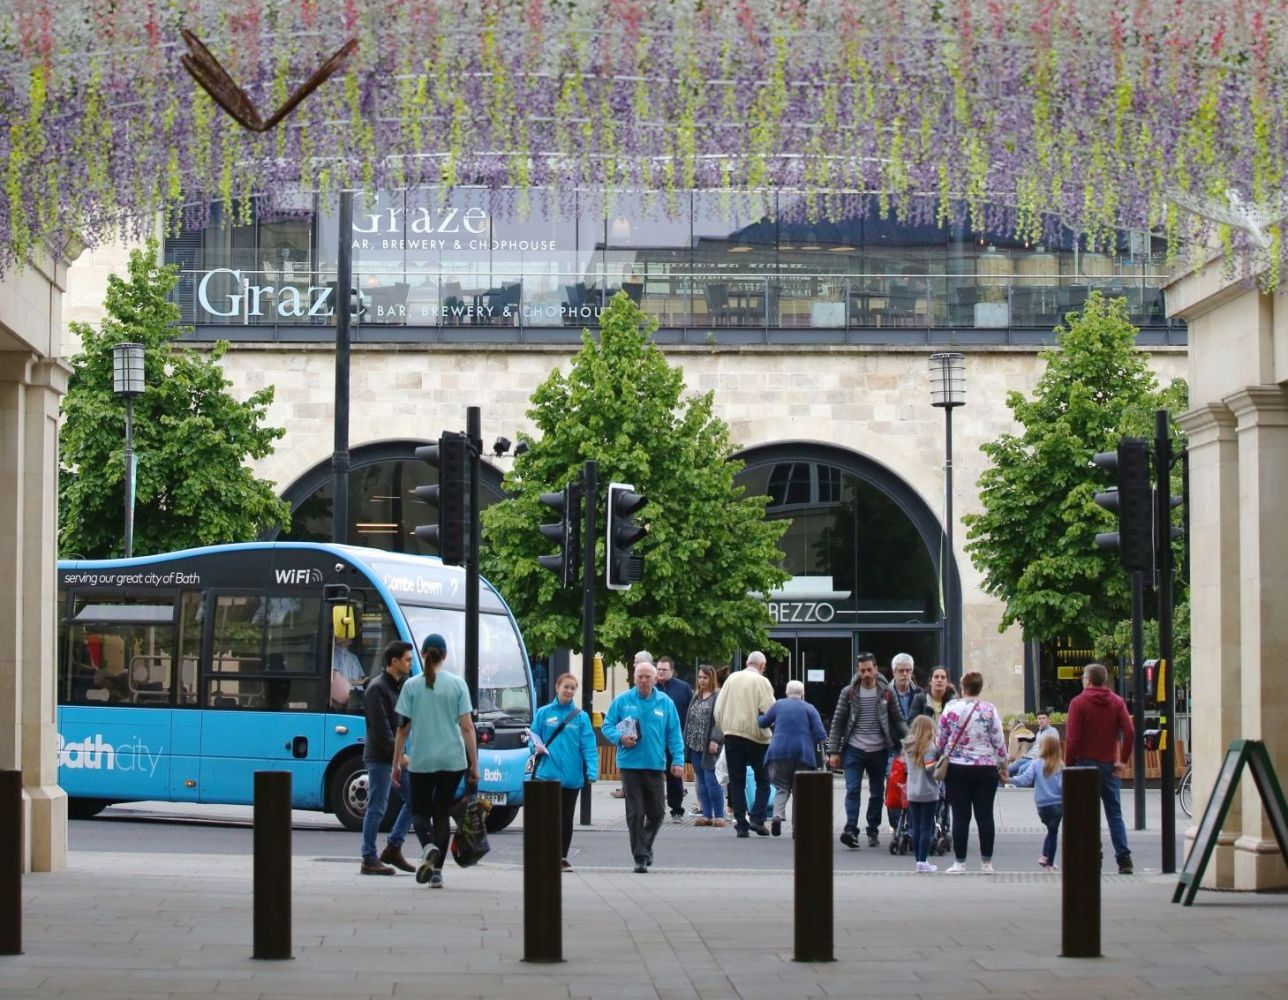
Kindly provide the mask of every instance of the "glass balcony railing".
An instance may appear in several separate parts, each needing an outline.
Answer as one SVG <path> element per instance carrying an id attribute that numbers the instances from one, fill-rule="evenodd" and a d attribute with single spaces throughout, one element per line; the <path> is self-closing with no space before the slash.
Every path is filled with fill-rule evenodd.
<path id="1" fill-rule="evenodd" d="M 1105 275 L 1039 274 L 1008 275 L 691 272 L 675 270 L 637 275 L 539 273 L 354 272 L 353 323 L 362 327 L 542 329 L 594 327 L 608 300 L 621 291 L 664 329 L 718 332 L 724 330 L 1048 330 L 1082 305 L 1093 291 L 1125 299 L 1133 323 L 1142 327 L 1170 327 L 1164 308 L 1161 274 Z M 338 298 L 335 271 L 258 271 L 218 267 L 207 271 L 183 271 L 173 295 L 185 323 L 199 327 L 332 327 Z"/>

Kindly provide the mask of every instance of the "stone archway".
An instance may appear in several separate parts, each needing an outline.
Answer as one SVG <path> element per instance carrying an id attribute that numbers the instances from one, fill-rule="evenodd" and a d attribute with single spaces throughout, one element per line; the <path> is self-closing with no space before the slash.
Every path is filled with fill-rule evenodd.
<path id="1" fill-rule="evenodd" d="M 949 564 L 948 593 L 942 594 L 943 525 L 925 501 L 900 475 L 871 458 L 841 446 L 816 442 L 784 441 L 754 446 L 734 456 L 747 464 L 737 479 L 750 490 L 771 495 L 768 517 L 793 517 L 793 526 L 783 540 L 787 566 L 795 578 L 785 591 L 771 596 L 771 611 L 780 628 L 806 635 L 819 630 L 834 634 L 839 629 L 853 633 L 855 642 L 880 654 L 894 649 L 915 648 L 918 667 L 931 662 L 961 663 L 961 630 L 953 630 L 953 651 L 943 648 L 944 607 L 961 619 L 961 585 L 955 560 Z"/>

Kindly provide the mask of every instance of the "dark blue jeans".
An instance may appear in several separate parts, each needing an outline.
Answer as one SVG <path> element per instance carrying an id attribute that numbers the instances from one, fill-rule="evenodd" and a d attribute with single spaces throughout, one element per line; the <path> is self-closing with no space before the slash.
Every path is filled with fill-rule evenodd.
<path id="1" fill-rule="evenodd" d="M 1075 762 L 1075 766 L 1096 767 L 1100 773 L 1100 795 L 1110 835 L 1116 861 L 1120 863 L 1130 860 L 1131 856 L 1121 810 L 1120 796 L 1121 782 L 1115 772 L 1113 764 L 1087 759 L 1082 759 Z"/>
<path id="2" fill-rule="evenodd" d="M 909 802 L 909 828 L 916 860 L 918 862 L 927 862 L 934 830 L 934 818 L 939 805 L 938 800 L 926 802 Z"/>
<path id="3" fill-rule="evenodd" d="M 380 824 L 386 811 L 391 789 L 392 765 L 377 762 L 367 762 L 368 791 L 367 804 L 363 819 L 362 836 L 362 856 L 364 860 L 373 860 L 377 858 L 376 843 Z M 391 847 L 400 848 L 405 839 L 412 820 L 407 769 L 403 769 L 401 775 L 401 808 L 389 834 L 388 843 Z"/>
<path id="4" fill-rule="evenodd" d="M 865 751 L 847 744 L 842 756 L 846 787 L 845 804 L 846 817 L 845 830 L 857 833 L 863 779 L 866 774 L 869 784 L 869 799 L 866 815 L 866 830 L 870 835 L 880 832 L 883 805 L 886 768 L 889 755 L 889 750 Z"/>
<path id="5" fill-rule="evenodd" d="M 1062 820 L 1062 805 L 1051 805 L 1038 807 L 1038 815 L 1040 820 L 1046 828 L 1046 834 L 1043 842 L 1042 855 L 1048 865 L 1054 865 L 1056 861 L 1056 854 L 1059 828 Z"/>

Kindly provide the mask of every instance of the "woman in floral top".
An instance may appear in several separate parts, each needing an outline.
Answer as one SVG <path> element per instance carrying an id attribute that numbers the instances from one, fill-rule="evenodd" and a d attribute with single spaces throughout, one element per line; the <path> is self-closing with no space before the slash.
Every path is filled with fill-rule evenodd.
<path id="1" fill-rule="evenodd" d="M 979 698 L 984 679 L 979 672 L 969 672 L 961 678 L 963 697 L 951 700 L 943 709 L 933 756 L 949 755 L 949 766 L 945 785 L 952 816 L 952 833 L 955 861 L 945 872 L 951 874 L 964 872 L 972 810 L 979 832 L 981 871 L 988 874 L 994 871 L 991 861 L 995 836 L 993 815 L 994 801 L 999 781 L 1006 781 L 1007 751 L 1000 716 L 994 705 Z"/>

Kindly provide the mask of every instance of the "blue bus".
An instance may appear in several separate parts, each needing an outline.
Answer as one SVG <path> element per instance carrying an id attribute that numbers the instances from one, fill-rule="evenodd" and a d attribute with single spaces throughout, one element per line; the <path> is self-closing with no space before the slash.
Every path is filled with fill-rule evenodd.
<path id="1" fill-rule="evenodd" d="M 333 812 L 346 829 L 360 829 L 366 802 L 366 773 L 362 762 L 364 682 L 384 669 L 379 654 L 388 641 L 401 638 L 417 647 L 426 634 L 438 632 L 449 640 L 448 669 L 464 672 L 465 572 L 434 559 L 349 546 L 305 543 L 254 543 L 208 547 L 126 560 L 59 562 L 58 773 L 74 817 L 90 817 L 113 802 L 138 801 L 250 804 L 256 769 L 290 770 L 295 808 Z M 500 830 L 512 822 L 522 804 L 527 727 L 532 719 L 534 694 L 526 651 L 515 619 L 499 594 L 485 580 L 480 585 L 479 674 L 480 793 L 493 802 L 488 829 Z"/>

